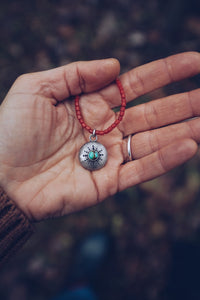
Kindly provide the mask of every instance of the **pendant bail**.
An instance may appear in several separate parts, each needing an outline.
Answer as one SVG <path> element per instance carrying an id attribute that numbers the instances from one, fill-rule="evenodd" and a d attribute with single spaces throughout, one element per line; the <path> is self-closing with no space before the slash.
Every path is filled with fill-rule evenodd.
<path id="1" fill-rule="evenodd" d="M 97 140 L 96 129 L 94 129 L 92 134 L 90 135 L 89 140 L 92 142 L 96 142 Z"/>

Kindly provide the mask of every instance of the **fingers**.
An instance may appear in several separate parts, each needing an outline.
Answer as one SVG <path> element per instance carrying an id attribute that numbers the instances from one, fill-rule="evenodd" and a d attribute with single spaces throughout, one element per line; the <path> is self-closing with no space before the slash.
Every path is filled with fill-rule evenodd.
<path id="1" fill-rule="evenodd" d="M 200 115 L 200 107 L 199 103 L 200 93 L 200 89 L 189 92 L 175 95 L 156 100 L 127 109 L 123 120 L 118 127 L 123 133 L 125 137 L 126 136 L 133 133 L 149 130 L 170 124 L 182 121 L 190 118 L 195 117 Z"/>
<path id="2" fill-rule="evenodd" d="M 179 80 L 196 75 L 200 72 L 200 54 L 196 52 L 186 52 L 179 54 L 175 55 L 162 59 L 155 61 L 149 63 L 131 70 L 128 72 L 120 76 L 120 79 L 124 88 L 127 100 L 127 102 L 131 101 L 136 98 L 149 92 L 166 85 Z M 116 86 L 113 85 L 110 89 L 106 89 L 101 93 L 108 102 L 112 108 L 120 105 L 121 100 Z"/>
<path id="3" fill-rule="evenodd" d="M 126 92 L 127 101 L 131 100 L 146 93 L 176 81 L 198 74 L 200 71 L 200 54 L 195 52 L 188 52 L 175 55 L 149 63 L 145 65 L 132 70 L 125 74 L 121 77 L 122 83 Z"/>
<path id="4" fill-rule="evenodd" d="M 196 143 L 200 144 L 200 119 L 198 118 L 190 121 L 153 130 L 139 133 L 132 136 L 131 141 L 131 152 L 133 159 L 139 159 L 152 153 L 174 142 L 182 139 L 189 138 L 193 139 Z M 124 160 L 126 159 L 127 155 L 127 138 L 123 140 L 122 148 Z"/>
<path id="5" fill-rule="evenodd" d="M 194 156 L 197 150 L 197 144 L 193 140 L 189 139 L 183 139 L 185 140 L 180 140 L 173 143 L 153 153 L 138 160 L 133 161 L 125 164 L 121 166 L 119 173 L 119 189 L 120 191 L 127 188 L 159 176 L 167 172 L 177 166 L 185 162 L 189 159 Z"/>
<path id="6" fill-rule="evenodd" d="M 110 83 L 115 80 L 119 73 L 120 69 L 119 62 L 115 59 L 104 59 L 102 60 L 98 60 L 86 62 L 85 61 L 72 63 L 71 64 L 54 69 L 46 71 L 22 75 L 22 76 L 18 78 L 12 88 L 12 92 L 18 93 L 19 92 L 25 92 L 43 95 L 44 96 L 54 98 L 58 101 L 63 100 L 72 95 L 76 95 L 82 93 L 87 93 L 92 92 L 104 87 Z"/>

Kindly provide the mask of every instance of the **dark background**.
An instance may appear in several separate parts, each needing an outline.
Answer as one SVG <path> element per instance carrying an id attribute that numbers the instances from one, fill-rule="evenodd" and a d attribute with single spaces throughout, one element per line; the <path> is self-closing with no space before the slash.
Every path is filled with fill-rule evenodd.
<path id="1" fill-rule="evenodd" d="M 113 241 L 113 253 L 106 265 L 102 269 L 93 287 L 101 299 L 122 299 L 157 300 L 200 299 L 200 191 L 199 187 L 200 177 L 200 158 L 199 153 L 194 159 L 164 176 L 125 191 L 110 198 L 100 205 L 61 219 L 42 222 L 36 225 L 37 232 L 22 251 L 0 273 L 0 300 L 49 299 L 63 288 L 71 271 L 70 263 L 74 258 L 74 249 L 79 241 L 95 230 L 106 231 Z M 0 98 L 3 99 L 16 77 L 24 73 L 48 69 L 74 61 L 114 57 L 119 58 L 122 72 L 149 61 L 183 51 L 200 50 L 200 1 L 172 0 L 167 1 L 151 0 L 78 0 L 70 1 L 24 0 L 14 1 L 0 1 Z M 144 101 L 170 94 L 196 88 L 200 85 L 200 77 L 196 77 L 158 90 L 139 100 Z"/>

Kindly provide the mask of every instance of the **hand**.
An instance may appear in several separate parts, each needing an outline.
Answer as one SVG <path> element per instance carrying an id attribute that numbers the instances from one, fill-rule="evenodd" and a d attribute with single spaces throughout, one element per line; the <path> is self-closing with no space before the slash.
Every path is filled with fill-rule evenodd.
<path id="1" fill-rule="evenodd" d="M 0 184 L 7 193 L 31 220 L 40 220 L 48 217 L 64 215 L 98 203 L 107 197 L 126 188 L 156 177 L 181 164 L 191 158 L 197 152 L 197 144 L 200 139 L 200 123 L 198 118 L 184 122 L 180 122 L 198 116 L 200 112 L 200 90 L 171 96 L 127 109 L 123 120 L 118 127 L 108 134 L 98 139 L 108 149 L 108 161 L 105 167 L 100 170 L 92 172 L 85 170 L 79 163 L 78 154 L 80 147 L 89 139 L 89 133 L 82 129 L 75 115 L 74 102 L 72 96 L 83 93 L 80 100 L 81 109 L 85 122 L 93 128 L 102 130 L 109 126 L 116 119 L 112 108 L 120 105 L 120 97 L 118 89 L 115 84 L 110 84 L 119 75 L 119 64 L 117 60 L 109 59 L 108 60 L 74 63 L 52 70 L 24 75 L 18 78 L 10 90 L 0 108 Z M 128 101 L 171 82 L 195 75 L 200 71 L 200 55 L 196 53 L 183 53 L 136 68 L 124 74 L 120 78 Z M 123 164 L 127 156 L 127 138 L 128 134 L 134 134 L 132 138 L 132 149 L 133 161 Z"/>

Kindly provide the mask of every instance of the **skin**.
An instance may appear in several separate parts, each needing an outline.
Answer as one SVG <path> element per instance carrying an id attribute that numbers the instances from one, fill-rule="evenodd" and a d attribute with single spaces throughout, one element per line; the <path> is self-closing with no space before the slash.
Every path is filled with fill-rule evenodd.
<path id="1" fill-rule="evenodd" d="M 116 118 L 113 108 L 120 105 L 120 97 L 118 89 L 113 82 L 119 74 L 120 68 L 119 63 L 116 59 L 82 62 L 77 62 L 52 70 L 23 75 L 17 79 L 9 91 L 0 108 L 0 184 L 6 192 L 21 210 L 33 221 L 68 214 L 98 203 L 117 192 L 161 175 L 186 161 L 195 155 L 200 139 L 200 89 L 156 100 L 127 109 L 123 121 L 111 133 L 97 138 L 108 150 L 108 162 L 103 169 L 92 172 L 83 169 L 79 162 L 78 153 L 81 146 L 89 140 L 89 133 L 81 128 L 75 114 L 74 101 L 72 96 L 83 93 L 80 100 L 81 111 L 86 123 L 93 128 L 101 130 L 107 128 Z M 128 102 L 138 97 L 165 85 L 200 73 L 200 53 L 190 52 L 176 55 L 138 67 L 120 76 Z M 131 142 L 133 161 L 124 163 L 127 157 L 127 138 L 128 134 L 133 134 Z"/>

